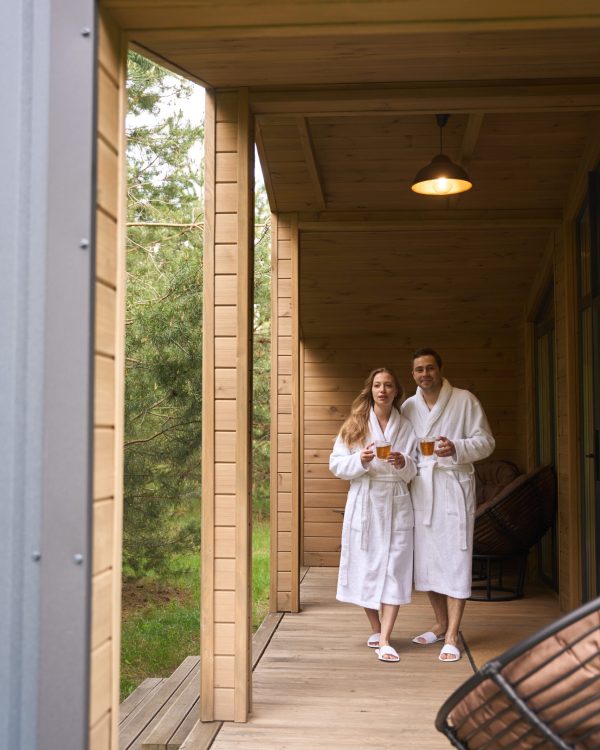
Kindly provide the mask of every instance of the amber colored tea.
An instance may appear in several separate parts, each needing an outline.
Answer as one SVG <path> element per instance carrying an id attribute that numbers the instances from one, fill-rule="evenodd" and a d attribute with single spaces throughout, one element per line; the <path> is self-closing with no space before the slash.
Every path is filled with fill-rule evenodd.
<path id="1" fill-rule="evenodd" d="M 388 444 L 380 444 L 376 445 L 376 455 L 378 459 L 386 459 L 389 457 L 391 450 L 391 444 L 387 443 Z"/>
<path id="2" fill-rule="evenodd" d="M 434 452 L 435 440 L 431 439 L 432 440 L 426 439 L 428 440 L 420 440 L 420 446 L 421 452 L 423 456 L 432 456 Z"/>

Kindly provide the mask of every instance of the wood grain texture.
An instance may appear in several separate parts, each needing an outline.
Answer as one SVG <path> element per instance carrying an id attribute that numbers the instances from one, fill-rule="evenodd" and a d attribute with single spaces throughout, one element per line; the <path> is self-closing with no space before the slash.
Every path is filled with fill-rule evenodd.
<path id="1" fill-rule="evenodd" d="M 401 608 L 392 638 L 402 660 L 398 665 L 382 664 L 364 644 L 370 630 L 362 609 L 335 601 L 337 568 L 310 568 L 301 586 L 302 614 L 284 616 L 254 674 L 254 710 L 247 725 L 224 724 L 212 747 L 219 750 L 278 748 L 330 747 L 334 748 L 395 747 L 440 749 L 446 740 L 434 729 L 435 716 L 444 700 L 473 673 L 466 657 L 449 669 L 438 661 L 439 648 L 414 646 L 409 639 L 431 625 L 431 611 L 425 594 L 414 594 L 412 605 Z M 462 631 L 477 665 L 535 631 L 560 614 L 555 596 L 537 588 L 526 599 L 508 604 L 467 602 Z"/>

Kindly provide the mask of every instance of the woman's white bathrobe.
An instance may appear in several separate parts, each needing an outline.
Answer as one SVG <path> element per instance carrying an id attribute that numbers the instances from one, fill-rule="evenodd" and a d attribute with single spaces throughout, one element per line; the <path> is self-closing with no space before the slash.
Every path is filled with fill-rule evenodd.
<path id="1" fill-rule="evenodd" d="M 468 391 L 452 387 L 445 378 L 437 402 L 430 411 L 419 387 L 415 395 L 404 402 L 401 413 L 411 421 L 417 437 L 442 436 L 451 439 L 457 450 L 453 458 L 424 457 L 419 454 L 418 475 L 412 482 L 411 491 L 415 513 L 415 590 L 432 591 L 464 600 L 471 595 L 471 581 L 474 516 L 476 503 L 474 469 L 472 462 L 486 458 L 494 450 L 495 442 L 480 402 Z"/>
<path id="2" fill-rule="evenodd" d="M 338 436 L 329 462 L 329 468 L 338 478 L 350 480 L 350 488 L 345 508 L 337 593 L 338 600 L 377 610 L 382 603 L 398 605 L 410 602 L 412 586 L 414 517 L 410 494 L 406 485 L 416 475 L 416 439 L 410 423 L 400 415 L 396 409 L 392 410 L 384 435 L 372 409 L 370 417 L 370 432 L 364 444 L 385 438 L 390 441 L 393 451 L 403 453 L 406 463 L 401 470 L 384 461 L 376 458 L 364 469 L 359 456 L 364 446 L 348 448 Z"/>

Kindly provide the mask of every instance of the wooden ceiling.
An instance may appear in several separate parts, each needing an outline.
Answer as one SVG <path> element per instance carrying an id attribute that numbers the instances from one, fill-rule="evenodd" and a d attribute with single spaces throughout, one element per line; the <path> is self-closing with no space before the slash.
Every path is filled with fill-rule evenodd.
<path id="1" fill-rule="evenodd" d="M 597 0 L 506 0 L 477 4 L 469 0 L 397 0 L 103 0 L 134 46 L 157 61 L 211 88 L 248 86 L 256 124 L 256 140 L 271 206 L 278 212 L 300 212 L 302 329 L 310 335 L 334 335 L 339 330 L 368 330 L 373 319 L 394 323 L 419 311 L 422 299 L 432 300 L 421 317 L 432 325 L 449 316 L 462 325 L 485 313 L 494 325 L 515 326 L 554 229 L 600 148 L 600 6 Z M 412 178 L 438 151 L 439 137 L 434 115 L 442 111 L 452 114 L 443 134 L 444 152 L 467 169 L 475 186 L 470 192 L 450 199 L 420 196 L 409 191 Z M 422 258 L 436 258 L 436 273 L 423 277 Z M 371 272 L 370 290 L 357 296 L 355 286 Z"/>

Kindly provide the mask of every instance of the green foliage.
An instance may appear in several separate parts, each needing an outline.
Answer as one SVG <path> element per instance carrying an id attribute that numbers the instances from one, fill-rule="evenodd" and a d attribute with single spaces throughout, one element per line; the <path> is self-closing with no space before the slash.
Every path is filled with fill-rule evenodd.
<path id="1" fill-rule="evenodd" d="M 128 130 L 128 210 L 126 348 L 124 558 L 124 574 L 137 577 L 166 569 L 170 557 L 178 551 L 194 549 L 199 543 L 199 521 L 201 415 L 202 236 L 200 195 L 200 176 L 189 152 L 202 136 L 202 128 L 190 125 L 180 112 L 160 117 L 160 102 L 189 95 L 190 84 L 172 76 L 135 53 L 129 53 L 129 110 L 137 115 L 152 114 L 149 125 L 137 118 Z"/>
<path id="2" fill-rule="evenodd" d="M 270 357 L 271 349 L 270 254 L 271 239 L 269 218 L 270 214 L 264 190 L 257 190 L 255 212 L 256 217 L 255 240 L 254 316 L 253 331 L 253 463 L 253 511 L 256 518 L 267 518 L 269 514 L 270 446 L 270 378 L 271 366 Z"/>
<path id="3" fill-rule="evenodd" d="M 121 640 L 121 701 L 147 676 L 169 676 L 187 655 L 199 654 L 200 612 L 199 591 L 199 556 L 197 552 L 193 554 L 175 556 L 170 560 L 168 568 L 159 581 L 154 577 L 137 582 L 126 582 L 124 588 L 124 613 Z M 253 632 L 257 629 L 268 611 L 270 546 L 269 539 L 269 523 L 264 521 L 253 524 L 252 619 Z"/>

